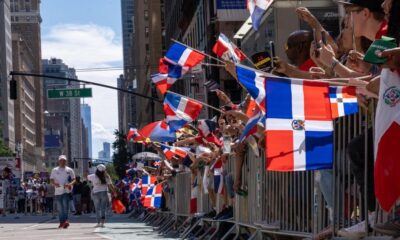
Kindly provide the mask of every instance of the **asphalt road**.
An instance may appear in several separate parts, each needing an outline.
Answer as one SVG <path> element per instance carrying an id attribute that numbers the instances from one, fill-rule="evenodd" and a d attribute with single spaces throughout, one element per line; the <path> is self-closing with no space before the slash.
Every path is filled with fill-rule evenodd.
<path id="1" fill-rule="evenodd" d="M 152 230 L 152 227 L 139 222 L 135 222 L 133 219 L 127 218 L 127 215 L 114 215 L 108 218 L 104 228 L 94 228 L 96 222 L 95 215 L 90 215 L 74 216 L 70 217 L 71 226 L 67 229 L 58 229 L 58 219 L 53 219 L 50 215 L 44 216 L 37 216 L 11 215 L 3 217 L 0 216 L 0 240 L 22 239 L 37 240 L 93 240 L 110 239 L 114 240 L 131 239 L 147 239 L 165 239 Z"/>

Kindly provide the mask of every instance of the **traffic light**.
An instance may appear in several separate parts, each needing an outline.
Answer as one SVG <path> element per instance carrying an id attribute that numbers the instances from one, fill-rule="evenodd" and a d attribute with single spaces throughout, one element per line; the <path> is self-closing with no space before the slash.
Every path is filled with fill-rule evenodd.
<path id="1" fill-rule="evenodd" d="M 16 100 L 17 98 L 17 83 L 15 79 L 13 77 L 10 81 L 10 99 L 12 100 Z"/>

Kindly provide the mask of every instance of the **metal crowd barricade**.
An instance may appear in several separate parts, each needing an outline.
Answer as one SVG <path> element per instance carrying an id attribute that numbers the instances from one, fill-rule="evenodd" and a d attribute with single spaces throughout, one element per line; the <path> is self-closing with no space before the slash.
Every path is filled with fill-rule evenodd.
<path id="1" fill-rule="evenodd" d="M 374 125 L 374 108 L 368 111 L 360 109 L 358 114 L 337 119 L 334 123 L 334 161 L 333 168 L 325 178 L 331 176 L 332 211 L 328 211 L 324 197 L 320 189 L 321 171 L 293 172 L 286 173 L 266 171 L 265 154 L 262 150 L 257 158 L 249 148 L 246 154 L 242 170 L 242 187 L 247 187 L 248 195 L 244 196 L 235 195 L 234 219 L 228 221 L 235 225 L 235 229 L 230 229 L 238 236 L 243 228 L 251 229 L 252 238 L 262 239 L 263 235 L 279 236 L 309 237 L 332 225 L 336 233 L 340 228 L 351 226 L 365 220 L 368 224 L 367 193 L 369 174 L 367 170 L 368 164 L 374 159 L 368 159 L 368 145 L 373 139 L 366 137 L 364 144 L 364 186 L 359 186 L 352 172 L 354 166 L 347 155 L 348 145 L 353 139 L 362 134 L 368 136 L 368 132 Z M 184 172 L 169 180 L 171 192 L 167 201 L 168 207 L 176 217 L 185 217 L 190 216 L 191 182 L 191 172 Z M 211 207 L 208 195 L 204 194 L 202 183 L 202 177 L 199 172 L 198 181 L 200 187 L 197 199 L 198 212 L 206 213 L 210 211 Z M 226 173 L 235 173 L 235 158 L 232 154 L 230 158 L 224 166 Z M 378 206 L 376 212 L 377 217 L 374 221 L 379 222 L 385 221 L 387 216 Z M 278 229 L 266 229 L 253 224 L 259 221 L 273 225 Z M 217 202 L 221 203 L 222 199 L 219 194 Z M 362 187 L 366 191 L 360 191 Z"/>

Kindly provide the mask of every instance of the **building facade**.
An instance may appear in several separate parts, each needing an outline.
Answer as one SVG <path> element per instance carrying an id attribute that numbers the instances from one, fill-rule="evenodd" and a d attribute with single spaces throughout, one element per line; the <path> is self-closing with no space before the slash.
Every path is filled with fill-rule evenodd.
<path id="1" fill-rule="evenodd" d="M 26 1 L 10 0 L 11 18 L 11 23 L 12 33 L 17 34 L 20 39 L 25 42 L 26 46 L 30 52 L 32 60 L 31 71 L 37 73 L 42 72 L 41 63 L 41 29 L 40 25 L 42 20 L 40 14 L 40 0 L 24 0 Z M 34 77 L 34 89 L 35 107 L 34 105 L 35 113 L 35 134 L 36 142 L 35 151 L 35 156 L 38 161 L 43 161 L 44 157 L 44 117 L 43 113 L 44 109 L 43 104 L 44 99 L 43 94 L 43 83 L 41 78 Z"/>
<path id="2" fill-rule="evenodd" d="M 81 116 L 80 99 L 75 98 L 65 99 L 51 99 L 45 98 L 45 137 L 46 141 L 45 148 L 45 160 L 46 166 L 51 167 L 57 165 L 58 157 L 61 154 L 65 154 L 76 171 L 82 173 L 82 164 L 79 164 L 79 160 L 83 158 L 82 149 L 82 123 Z M 77 79 L 75 69 L 69 67 L 60 59 L 53 58 L 48 60 L 42 60 L 44 74 L 52 76 Z M 49 78 L 44 78 L 44 92 L 50 89 L 66 89 L 79 88 L 79 85 L 70 83 L 66 80 L 60 80 Z M 78 164 L 73 164 L 73 162 L 78 162 Z"/>
<path id="3" fill-rule="evenodd" d="M 92 126 L 91 113 L 91 109 L 90 105 L 86 104 L 81 104 L 81 114 L 83 121 L 83 128 L 87 129 L 87 137 L 88 151 L 87 156 L 90 158 L 92 158 Z"/>
<path id="4" fill-rule="evenodd" d="M 13 150 L 15 149 L 15 139 L 14 116 L 14 103 L 9 97 L 9 73 L 12 69 L 12 40 L 11 25 L 10 0 L 0 0 L 0 126 L 1 130 L 0 133 L 0 137 L 5 143 L 8 146 Z"/>

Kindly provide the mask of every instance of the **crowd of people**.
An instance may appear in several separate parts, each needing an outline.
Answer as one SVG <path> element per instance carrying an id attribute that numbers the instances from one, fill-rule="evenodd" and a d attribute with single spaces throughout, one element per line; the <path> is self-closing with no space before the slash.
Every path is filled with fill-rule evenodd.
<path id="1" fill-rule="evenodd" d="M 301 30 L 291 33 L 287 40 L 286 47 L 287 62 L 278 57 L 273 58 L 274 66 L 272 73 L 279 76 L 294 78 L 338 82 L 357 87 L 358 104 L 371 114 L 371 105 L 377 105 L 377 121 L 368 130 L 350 141 L 345 154 L 350 162 L 351 171 L 360 187 L 362 196 L 367 196 L 363 203 L 368 209 L 368 220 L 369 227 L 379 233 L 396 236 L 400 234 L 400 212 L 395 209 L 394 217 L 383 223 L 375 224 L 376 199 L 380 200 L 381 207 L 386 211 L 393 209 L 393 199 L 390 206 L 385 206 L 388 196 L 380 193 L 374 186 L 374 177 L 385 183 L 392 176 L 389 168 L 398 166 L 396 156 L 393 149 L 399 146 L 398 139 L 390 139 L 389 147 L 377 146 L 384 129 L 400 118 L 400 74 L 400 47 L 381 51 L 374 50 L 373 57 L 383 59 L 385 64 L 371 63 L 366 54 L 376 40 L 392 41 L 399 47 L 400 35 L 400 0 L 350 0 L 342 3 L 346 13 L 341 22 L 340 34 L 336 37 L 332 36 L 309 10 L 303 7 L 296 9 L 299 18 L 309 24 L 312 31 Z M 259 154 L 259 149 L 265 149 L 265 129 L 260 123 L 252 136 L 241 136 L 247 123 L 257 108 L 249 96 L 241 103 L 234 104 L 222 90 L 215 90 L 222 106 L 221 113 L 216 119 L 198 120 L 183 132 L 173 146 L 187 152 L 184 156 L 176 154 L 167 161 L 163 161 L 156 170 L 148 169 L 146 174 L 156 175 L 159 183 L 181 171 L 192 171 L 192 193 L 197 186 L 202 186 L 204 193 L 208 194 L 213 209 L 203 217 L 223 220 L 232 218 L 235 198 L 235 194 L 246 195 L 248 191 L 242 181 L 242 170 L 246 151 L 253 151 L 255 155 Z M 325 200 L 331 223 L 334 221 L 333 196 L 333 170 L 322 170 L 318 172 L 319 179 L 318 183 Z M 361 237 L 366 235 L 366 220 L 353 226 L 340 229 L 336 234 L 345 237 Z M 320 232 L 315 238 L 324 238 L 333 234 L 334 229 L 330 223 L 329 227 Z M 235 172 L 228 172 L 224 166 L 230 156 L 234 156 Z M 161 144 L 151 143 L 145 145 L 162 155 L 166 153 Z M 225 70 L 238 80 L 234 63 L 227 61 Z M 224 202 L 223 210 L 217 213 L 216 197 L 219 193 Z M 379 165 L 379 157 L 394 165 Z M 385 122 L 380 120 L 382 116 L 396 116 Z M 388 198 L 398 199 L 397 191 Z M 168 199 L 168 191 L 163 191 L 164 198 Z M 368 175 L 368 180 L 365 182 L 365 169 Z M 369 161 L 365 168 L 365 158 Z M 196 206 L 191 213 L 196 213 Z M 386 172 L 382 177 L 381 172 Z"/>

